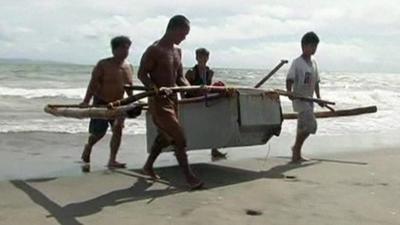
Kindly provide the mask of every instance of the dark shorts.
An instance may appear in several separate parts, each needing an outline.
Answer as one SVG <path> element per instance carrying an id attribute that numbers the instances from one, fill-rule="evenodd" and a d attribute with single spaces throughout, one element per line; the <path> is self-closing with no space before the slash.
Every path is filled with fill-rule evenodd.
<path id="1" fill-rule="evenodd" d="M 93 119 L 92 119 L 91 118 L 89 125 L 89 132 L 90 134 L 99 135 L 103 135 L 106 133 L 109 126 L 109 124 L 112 128 L 114 121 L 114 120 Z"/>
<path id="2" fill-rule="evenodd" d="M 89 132 L 90 134 L 99 135 L 104 135 L 107 131 L 108 127 L 110 126 L 112 127 L 114 123 L 114 120 L 95 119 L 90 119 L 89 128 Z M 93 105 L 105 105 L 108 103 L 96 97 L 94 97 L 93 101 Z"/>

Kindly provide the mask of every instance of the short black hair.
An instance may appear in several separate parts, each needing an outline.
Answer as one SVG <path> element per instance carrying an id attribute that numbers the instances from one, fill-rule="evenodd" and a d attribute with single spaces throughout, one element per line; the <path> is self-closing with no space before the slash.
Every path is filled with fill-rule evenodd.
<path id="1" fill-rule="evenodd" d="M 189 27 L 190 22 L 185 16 L 181 15 L 175 15 L 170 19 L 168 24 L 167 26 L 167 30 L 172 30 L 176 28 L 180 28 Z"/>
<path id="2" fill-rule="evenodd" d="M 131 45 L 132 42 L 129 37 L 125 36 L 117 36 L 111 39 L 111 46 L 112 50 L 114 50 L 122 45 L 127 44 Z"/>
<path id="3" fill-rule="evenodd" d="M 306 32 L 308 33 L 304 34 L 301 40 L 301 44 L 303 45 L 312 44 L 318 44 L 320 40 L 319 39 L 317 35 L 315 34 L 317 33 L 315 33 L 311 31 L 312 32 Z"/>
<path id="4" fill-rule="evenodd" d="M 209 56 L 210 52 L 205 48 L 198 48 L 198 50 L 197 48 L 195 52 L 197 57 L 199 55 L 204 55 Z"/>

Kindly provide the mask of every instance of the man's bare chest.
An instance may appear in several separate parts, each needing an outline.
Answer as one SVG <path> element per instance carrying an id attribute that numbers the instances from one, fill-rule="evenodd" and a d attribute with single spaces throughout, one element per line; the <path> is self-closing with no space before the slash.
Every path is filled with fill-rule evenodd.
<path id="1" fill-rule="evenodd" d="M 179 53 L 176 51 L 161 51 L 158 57 L 158 62 L 160 66 L 166 69 L 177 69 L 179 66 L 181 62 L 181 59 Z"/>
<path id="2" fill-rule="evenodd" d="M 122 68 L 108 68 L 104 70 L 103 77 L 103 82 L 106 83 L 123 83 L 126 79 L 127 78 L 129 73 L 126 69 Z"/>

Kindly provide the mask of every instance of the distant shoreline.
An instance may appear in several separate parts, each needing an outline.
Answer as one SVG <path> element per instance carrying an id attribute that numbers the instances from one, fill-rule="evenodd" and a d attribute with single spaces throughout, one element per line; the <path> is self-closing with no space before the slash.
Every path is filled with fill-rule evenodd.
<path id="1" fill-rule="evenodd" d="M 40 59 L 18 58 L 0 58 L 0 64 L 23 65 L 62 65 L 81 66 L 85 66 L 90 67 L 95 65 L 93 64 L 85 64 L 69 62 Z M 400 72 L 375 72 L 371 71 L 367 72 L 359 71 L 343 71 L 337 70 L 333 71 L 329 70 L 325 70 L 321 68 L 321 73 L 351 73 L 374 74 L 400 74 Z M 244 70 L 265 71 L 265 75 L 273 68 L 245 68 L 231 67 L 227 67 L 211 66 L 215 70 L 227 70 L 225 69 L 234 70 Z M 287 65 L 287 68 L 281 68 L 279 71 L 286 73 L 289 68 Z M 193 66 L 187 66 L 187 65 L 183 67 L 185 70 L 190 68 Z M 138 69 L 139 65 L 134 65 L 133 66 Z M 290 66 L 290 60 L 289 63 Z"/>
<path id="2" fill-rule="evenodd" d="M 53 64 L 58 65 L 56 64 L 71 65 L 85 65 L 83 64 L 78 64 L 65 62 L 48 60 L 38 60 L 23 58 L 0 58 L 0 64 L 25 64 L 42 65 Z"/>

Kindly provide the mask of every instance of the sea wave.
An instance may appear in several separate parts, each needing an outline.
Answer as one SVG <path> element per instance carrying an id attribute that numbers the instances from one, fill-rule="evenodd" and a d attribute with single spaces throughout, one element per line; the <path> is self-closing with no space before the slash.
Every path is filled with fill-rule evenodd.
<path id="1" fill-rule="evenodd" d="M 57 65 L 51 66 L 19 66 L 0 67 L 0 78 L 2 82 L 0 86 L 0 132 L 4 133 L 11 132 L 31 132 L 39 131 L 63 133 L 87 133 L 88 120 L 82 120 L 50 117 L 43 112 L 43 105 L 54 101 L 61 104 L 81 101 L 85 94 L 91 67 L 83 67 L 66 65 L 62 66 Z M 386 130 L 399 129 L 400 112 L 400 74 L 375 74 L 332 72 L 322 72 L 320 88 L 322 99 L 336 102 L 335 109 L 344 109 L 374 105 L 378 106 L 378 112 L 354 117 L 344 117 L 318 120 L 318 134 L 322 135 L 349 134 L 368 132 L 378 132 Z M 266 71 L 260 70 L 215 69 L 215 81 L 221 80 L 228 85 L 253 86 L 266 75 Z M 127 120 L 124 133 L 129 134 L 142 134 L 146 132 L 144 119 L 141 115 L 138 119 Z M 266 89 L 285 89 L 286 74 L 282 69 L 262 86 Z M 296 120 L 288 120 L 283 123 L 282 133 L 296 134 Z M 281 97 L 283 113 L 292 112 L 291 101 L 286 97 Z M 316 106 L 317 111 L 327 110 Z M 140 84 L 138 80 L 134 80 L 134 84 Z"/>
<path id="2" fill-rule="evenodd" d="M 31 132 L 41 132 L 64 133 L 76 134 L 79 133 L 87 133 L 88 131 L 89 119 L 79 120 L 75 119 L 61 118 L 57 118 L 55 119 L 22 119 L 14 120 L 0 121 L 0 133 L 8 133 Z M 143 118 L 133 120 L 126 120 L 125 124 L 124 133 L 127 134 L 146 134 L 145 123 Z"/>
<path id="3" fill-rule="evenodd" d="M 82 99 L 84 96 L 86 92 L 86 88 L 39 88 L 33 89 L 23 88 L 17 87 L 19 88 L 1 87 L 0 85 L 0 97 L 4 96 L 9 97 L 20 97 L 28 99 L 47 98 L 52 98 L 57 97 L 69 99 Z M 134 94 L 135 94 L 140 92 L 135 91 Z"/>
<path id="4" fill-rule="evenodd" d="M 8 96 L 21 97 L 29 99 L 35 98 L 54 97 L 60 97 L 74 99 L 81 99 L 83 98 L 86 91 L 86 89 L 84 88 L 40 88 L 34 89 L 20 88 L 0 87 L 0 96 Z"/>

